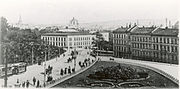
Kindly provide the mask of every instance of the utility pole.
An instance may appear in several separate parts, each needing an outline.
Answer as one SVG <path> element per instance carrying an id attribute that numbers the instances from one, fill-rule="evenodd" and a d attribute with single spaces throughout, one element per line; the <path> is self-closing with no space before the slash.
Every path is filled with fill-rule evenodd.
<path id="1" fill-rule="evenodd" d="M 7 48 L 5 46 L 5 74 L 4 83 L 4 87 L 7 87 L 7 79 L 8 81 L 7 74 L 7 69 L 8 65 L 7 56 Z"/>
<path id="2" fill-rule="evenodd" d="M 47 51 L 45 49 L 45 55 L 44 68 L 44 88 L 46 84 L 46 61 L 47 55 Z"/>
<path id="3" fill-rule="evenodd" d="M 34 56 L 33 46 L 33 44 L 32 47 L 32 64 L 33 66 Z"/>

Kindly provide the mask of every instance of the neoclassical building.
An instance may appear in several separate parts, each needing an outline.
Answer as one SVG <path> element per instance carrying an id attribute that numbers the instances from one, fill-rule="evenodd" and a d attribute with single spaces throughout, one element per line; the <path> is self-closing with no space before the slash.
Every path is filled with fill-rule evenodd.
<path id="1" fill-rule="evenodd" d="M 60 47 L 71 48 L 78 48 L 91 47 L 93 39 L 93 38 L 96 36 L 89 33 L 72 32 L 70 32 L 68 33 L 47 33 L 42 35 L 41 38 L 42 39 L 49 45 L 52 45 Z"/>

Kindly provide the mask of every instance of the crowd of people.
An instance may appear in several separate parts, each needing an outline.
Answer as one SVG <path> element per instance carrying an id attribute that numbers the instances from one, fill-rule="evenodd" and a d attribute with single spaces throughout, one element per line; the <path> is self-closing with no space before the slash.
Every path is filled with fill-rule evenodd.
<path id="1" fill-rule="evenodd" d="M 32 80 L 33 83 L 31 84 L 29 81 L 29 80 L 24 81 L 20 83 L 18 78 L 17 81 L 14 86 L 17 88 L 29 88 L 31 86 L 29 85 L 39 88 L 41 87 L 40 82 L 41 81 L 37 80 L 34 76 Z"/>
<path id="2" fill-rule="evenodd" d="M 40 83 L 40 81 L 34 77 L 32 79 L 32 83 L 29 82 L 29 80 L 25 81 L 21 83 L 20 83 L 18 79 L 17 82 L 15 85 L 16 87 L 29 88 L 31 86 L 38 88 L 42 87 L 43 86 L 42 84 L 44 83 Z M 64 75 L 72 75 L 70 74 L 75 73 L 75 67 L 67 66 L 69 67 L 61 68 L 59 71 L 59 73 L 62 78 Z M 78 61 L 79 63 L 80 68 L 84 68 L 88 66 L 95 61 L 95 60 L 88 58 L 87 58 L 82 61 Z M 50 83 L 53 81 L 53 77 L 51 76 L 53 68 L 53 67 L 49 65 L 47 69 L 45 69 L 45 72 L 47 76 L 47 81 L 45 82 Z M 72 59 L 71 57 L 67 59 L 67 63 L 72 62 L 72 60 L 74 60 L 77 58 L 73 58 L 74 56 L 73 54 L 75 54 L 75 52 L 73 53 L 73 52 L 71 53 Z M 61 55 L 64 57 L 67 55 L 63 54 Z M 82 54 L 78 54 L 78 53 L 75 55 L 80 55 Z M 89 53 L 87 52 L 87 54 L 91 54 Z"/>
<path id="3" fill-rule="evenodd" d="M 82 68 L 86 67 L 95 61 L 93 59 L 91 60 L 90 58 L 86 58 L 86 59 L 83 60 L 85 61 L 79 61 L 79 66 Z"/>

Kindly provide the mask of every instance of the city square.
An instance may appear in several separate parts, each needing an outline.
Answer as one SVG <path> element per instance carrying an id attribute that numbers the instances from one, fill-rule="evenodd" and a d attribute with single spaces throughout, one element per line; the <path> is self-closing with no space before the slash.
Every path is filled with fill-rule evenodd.
<path id="1" fill-rule="evenodd" d="M 179 89 L 179 83 L 179 21 L 177 13 L 178 0 L 172 1 L 169 0 L 165 1 L 161 0 L 157 1 L 153 0 L 147 0 L 147 2 L 142 0 L 128 1 L 130 0 L 114 1 L 88 0 L 84 1 L 80 0 L 75 1 L 41 0 L 24 1 L 26 0 L 14 1 L 8 0 L 0 2 L 0 82 L 0 88 L 78 88 L 89 89 L 93 88 L 102 89 L 147 89 Z"/>

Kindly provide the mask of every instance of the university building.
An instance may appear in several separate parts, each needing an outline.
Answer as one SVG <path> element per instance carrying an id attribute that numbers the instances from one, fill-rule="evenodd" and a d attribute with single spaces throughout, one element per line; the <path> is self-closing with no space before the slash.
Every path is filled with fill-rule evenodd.
<path id="1" fill-rule="evenodd" d="M 47 33 L 42 35 L 41 38 L 42 39 L 49 45 L 52 45 L 60 47 L 71 48 L 78 48 L 91 47 L 93 40 L 93 38 L 96 36 L 89 33 L 72 32 L 70 32 L 68 33 Z"/>
<path id="2" fill-rule="evenodd" d="M 113 47 L 114 55 L 115 57 L 126 58 L 130 58 L 138 60 L 153 61 L 157 62 L 170 63 L 177 64 L 178 62 L 178 29 L 174 28 L 167 28 L 151 27 L 143 27 L 133 26 L 135 27 L 131 27 L 121 28 L 123 27 L 116 29 L 113 33 Z"/>

